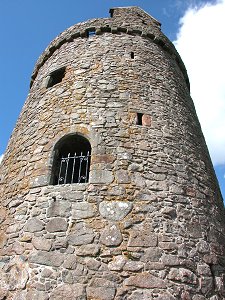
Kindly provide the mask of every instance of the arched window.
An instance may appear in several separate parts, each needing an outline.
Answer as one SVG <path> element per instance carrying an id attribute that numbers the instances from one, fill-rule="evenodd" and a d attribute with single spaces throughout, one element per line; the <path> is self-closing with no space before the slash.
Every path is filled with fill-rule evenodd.
<path id="1" fill-rule="evenodd" d="M 91 146 L 88 140 L 80 135 L 75 134 L 73 135 L 69 135 L 61 139 L 56 145 L 54 151 L 53 167 L 52 168 L 51 184 L 56 185 L 62 184 L 79 183 L 84 183 L 88 182 L 89 176 L 90 163 L 91 151 Z"/>

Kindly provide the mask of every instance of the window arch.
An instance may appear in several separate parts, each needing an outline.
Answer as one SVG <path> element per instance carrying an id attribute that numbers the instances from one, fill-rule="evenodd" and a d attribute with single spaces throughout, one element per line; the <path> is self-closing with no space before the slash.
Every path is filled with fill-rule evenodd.
<path id="1" fill-rule="evenodd" d="M 52 170 L 51 179 L 51 184 L 56 185 L 62 184 L 79 183 L 84 183 L 88 182 L 89 176 L 90 164 L 91 150 L 91 146 L 88 140 L 82 136 L 77 134 L 72 134 L 62 138 L 56 145 L 54 150 L 54 154 Z"/>

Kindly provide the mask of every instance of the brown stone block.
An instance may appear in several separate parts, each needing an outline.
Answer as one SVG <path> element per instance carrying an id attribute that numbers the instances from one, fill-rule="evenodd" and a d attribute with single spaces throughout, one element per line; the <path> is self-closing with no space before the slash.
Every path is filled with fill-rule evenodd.
<path id="1" fill-rule="evenodd" d="M 128 243 L 128 247 L 153 247 L 157 246 L 157 243 L 158 239 L 156 234 L 148 231 L 149 230 L 142 229 L 138 230 L 134 230 L 130 232 L 130 237 Z"/>
<path id="2" fill-rule="evenodd" d="M 49 300 L 66 300 L 64 299 L 70 300 L 81 299 L 85 299 L 85 289 L 83 285 L 79 283 L 74 283 L 76 284 L 63 284 L 55 288 L 51 294 Z"/>
<path id="3" fill-rule="evenodd" d="M 28 220 L 24 227 L 24 231 L 32 232 L 36 232 L 40 231 L 44 229 L 44 223 L 37 218 L 32 218 Z"/>
<path id="4" fill-rule="evenodd" d="M 113 225 L 109 225 L 102 231 L 100 239 L 101 243 L 102 243 L 107 246 L 117 246 L 121 244 L 123 239 L 119 226 L 115 224 L 111 224 Z"/>
<path id="5" fill-rule="evenodd" d="M 34 255 L 32 255 L 29 259 L 30 262 L 36 264 L 51 266 L 55 267 L 59 267 L 63 262 L 65 258 L 65 257 L 63 254 L 55 252 L 51 252 L 39 251 Z"/>
<path id="6" fill-rule="evenodd" d="M 65 232 L 67 230 L 68 224 L 66 220 L 63 218 L 58 217 L 51 219 L 46 225 L 46 230 L 49 232 Z"/>
<path id="7" fill-rule="evenodd" d="M 152 123 L 152 121 L 151 116 L 146 114 L 143 114 L 142 119 L 142 125 L 145 126 L 150 127 Z"/>
<path id="8" fill-rule="evenodd" d="M 87 300 L 93 300 L 91 299 L 102 300 L 113 300 L 116 292 L 115 283 L 106 279 L 102 278 L 94 278 L 90 283 L 86 290 L 87 292 Z"/>
<path id="9" fill-rule="evenodd" d="M 162 288 L 162 289 L 166 288 L 170 285 L 167 280 L 164 280 L 160 278 L 156 277 L 151 274 L 147 272 L 143 272 L 143 273 L 133 276 L 132 276 L 129 278 L 125 279 L 124 284 L 124 285 L 133 286 L 141 288 L 150 288 L 148 289 L 155 288 Z"/>
<path id="10" fill-rule="evenodd" d="M 91 160 L 92 164 L 105 163 L 112 163 L 114 162 L 116 158 L 112 155 L 108 154 L 104 154 L 100 155 L 92 155 Z"/>
<path id="11" fill-rule="evenodd" d="M 7 239 L 7 237 L 5 233 L 3 232 L 5 231 L 0 231 L 0 249 L 4 247 L 6 243 Z"/>

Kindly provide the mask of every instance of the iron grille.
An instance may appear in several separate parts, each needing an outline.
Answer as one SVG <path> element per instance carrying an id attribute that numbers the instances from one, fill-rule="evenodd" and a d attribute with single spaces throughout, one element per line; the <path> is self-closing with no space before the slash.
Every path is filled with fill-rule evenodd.
<path id="1" fill-rule="evenodd" d="M 88 182 L 89 177 L 90 159 L 89 150 L 86 155 L 81 152 L 78 156 L 75 152 L 73 157 L 69 152 L 67 157 L 64 157 L 60 158 L 60 164 L 58 178 L 58 184 L 75 183 L 84 183 Z"/>

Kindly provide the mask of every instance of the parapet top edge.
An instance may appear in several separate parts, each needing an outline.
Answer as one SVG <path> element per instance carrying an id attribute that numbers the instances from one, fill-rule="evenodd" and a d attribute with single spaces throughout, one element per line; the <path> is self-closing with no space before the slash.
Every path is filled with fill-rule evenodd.
<path id="1" fill-rule="evenodd" d="M 109 13 L 110 13 L 116 9 L 122 9 L 126 8 L 124 9 L 135 8 L 140 9 L 147 15 L 151 18 L 161 26 L 161 22 L 160 22 L 155 18 L 144 10 L 139 7 L 140 6 L 124 6 L 120 7 L 113 7 L 109 9 Z"/>
<path id="2" fill-rule="evenodd" d="M 161 31 L 155 31 L 154 28 L 146 27 L 148 28 L 134 27 L 127 27 L 115 26 L 117 25 L 112 18 L 98 18 L 96 19 L 91 19 L 87 21 L 78 23 L 70 27 L 58 35 L 49 45 L 44 51 L 39 58 L 34 68 L 31 78 L 30 87 L 31 87 L 37 75 L 39 70 L 53 53 L 58 49 L 65 43 L 70 41 L 78 37 L 86 37 L 85 35 L 89 28 L 94 28 L 100 32 L 99 34 L 104 33 L 104 29 L 113 34 L 122 32 L 131 35 L 138 35 L 151 40 L 160 46 L 166 51 L 175 57 L 182 72 L 186 80 L 189 89 L 189 81 L 186 69 L 180 56 L 175 47 Z"/>

